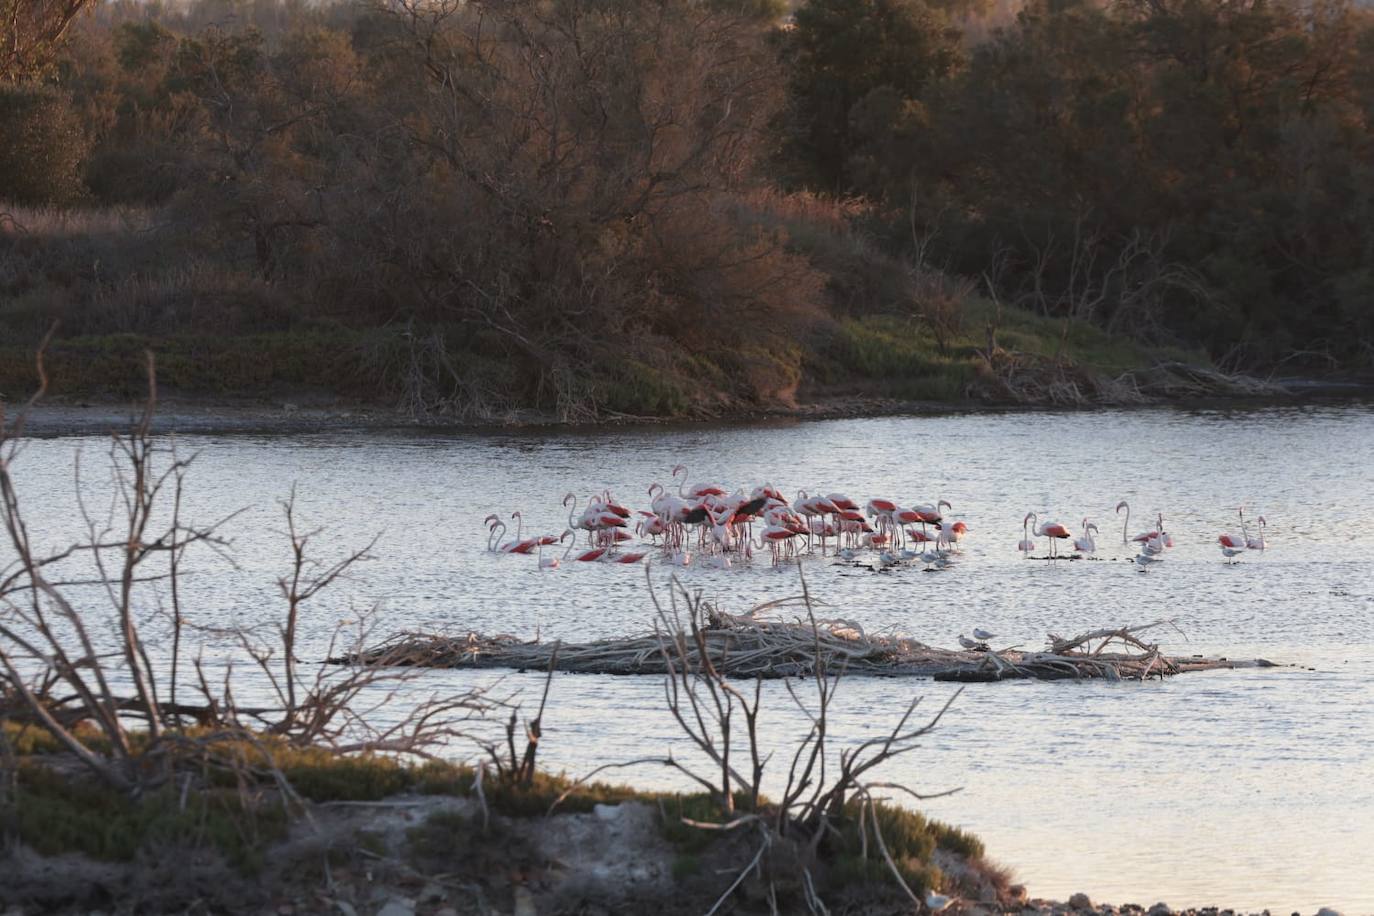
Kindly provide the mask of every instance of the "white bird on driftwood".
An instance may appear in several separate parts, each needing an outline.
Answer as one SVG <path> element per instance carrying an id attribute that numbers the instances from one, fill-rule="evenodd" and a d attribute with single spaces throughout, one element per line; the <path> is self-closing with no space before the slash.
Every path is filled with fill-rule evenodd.
<path id="1" fill-rule="evenodd" d="M 978 650 L 987 651 L 988 648 L 986 644 L 968 638 L 961 633 L 958 637 L 958 642 L 964 649 L 971 650 Z"/>
<path id="2" fill-rule="evenodd" d="M 974 628 L 972 632 L 974 637 L 980 640 L 988 640 L 996 638 L 998 635 L 980 628 Z"/>

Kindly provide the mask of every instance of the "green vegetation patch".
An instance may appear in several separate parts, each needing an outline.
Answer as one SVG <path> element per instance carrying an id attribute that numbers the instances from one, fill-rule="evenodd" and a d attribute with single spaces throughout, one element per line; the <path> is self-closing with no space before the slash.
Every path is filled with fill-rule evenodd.
<path id="1" fill-rule="evenodd" d="M 165 390 L 216 395 L 264 395 L 280 389 L 305 387 L 375 397 L 381 392 L 367 388 L 361 373 L 363 335 L 335 327 L 246 336 L 198 336 L 157 338 L 128 334 L 60 339 L 50 344 L 44 359 L 51 395 L 74 397 L 96 395 L 138 397 L 147 389 L 145 353 L 151 350 L 155 354 L 159 387 Z M 0 391 L 15 400 L 37 387 L 32 346 L 0 346 Z"/>
<path id="2" fill-rule="evenodd" d="M 918 895 L 944 888 L 944 875 L 931 859 L 938 848 L 973 860 L 982 858 L 985 849 L 979 839 L 959 829 L 927 818 L 919 812 L 884 804 L 877 805 L 864 815 L 862 823 L 868 832 L 867 855 L 859 832 L 861 823 L 859 805 L 851 802 L 845 809 L 846 817 L 838 837 L 832 840 L 830 865 L 827 875 L 830 886 L 838 888 L 892 880 L 893 876 L 872 832 L 876 827 L 904 882 Z"/>
<path id="3" fill-rule="evenodd" d="M 262 868 L 264 847 L 286 836 L 289 816 L 282 806 L 256 794 L 218 788 L 183 793 L 172 785 L 133 800 L 101 784 L 83 778 L 67 778 L 47 767 L 29 762 L 20 767 L 12 804 L 0 809 L 0 832 L 8 834 L 46 856 L 77 852 L 99 860 L 131 861 L 144 854 L 158 854 L 168 849 L 215 851 L 244 873 L 253 874 Z"/>

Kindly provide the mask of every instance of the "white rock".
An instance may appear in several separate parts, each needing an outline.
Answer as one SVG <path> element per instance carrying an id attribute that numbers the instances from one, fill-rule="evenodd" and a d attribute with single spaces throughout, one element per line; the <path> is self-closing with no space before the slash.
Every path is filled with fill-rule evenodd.
<path id="1" fill-rule="evenodd" d="M 612 805 L 596 804 L 593 810 L 594 815 L 600 820 L 608 822 L 620 820 L 623 812 L 621 805 Z"/>

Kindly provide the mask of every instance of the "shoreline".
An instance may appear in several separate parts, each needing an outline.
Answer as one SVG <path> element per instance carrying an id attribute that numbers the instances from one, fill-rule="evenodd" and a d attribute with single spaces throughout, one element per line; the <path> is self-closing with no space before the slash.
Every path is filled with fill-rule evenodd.
<path id="1" fill-rule="evenodd" d="M 532 409 L 513 412 L 500 419 L 465 420 L 452 417 L 414 417 L 380 405 L 315 397 L 247 398 L 208 398 L 174 395 L 160 398 L 152 429 L 160 433 L 212 434 L 269 434 L 370 431 L 481 433 L 535 431 L 593 431 L 613 428 L 722 426 L 851 419 L 947 416 L 969 414 L 1175 409 L 1183 410 L 1240 409 L 1317 404 L 1353 404 L 1374 402 L 1374 383 L 1313 380 L 1283 380 L 1287 395 L 1221 395 L 1159 398 L 1137 403 L 1101 403 L 1074 405 L 1014 402 L 909 400 L 863 396 L 829 396 L 794 405 L 761 406 L 707 416 L 671 417 L 611 415 L 598 422 L 568 422 L 550 412 Z M 62 399 L 42 401 L 27 415 L 25 434 L 41 438 L 106 434 L 130 426 L 142 409 L 141 403 L 119 399 Z M 0 402 L 10 424 L 23 402 Z"/>

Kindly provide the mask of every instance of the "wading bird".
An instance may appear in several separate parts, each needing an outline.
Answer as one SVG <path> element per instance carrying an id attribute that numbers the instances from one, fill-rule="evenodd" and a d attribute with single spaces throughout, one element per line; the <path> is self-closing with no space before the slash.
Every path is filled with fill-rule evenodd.
<path id="1" fill-rule="evenodd" d="M 1083 534 L 1074 540 L 1075 550 L 1082 554 L 1090 556 L 1096 552 L 1096 544 L 1093 535 L 1098 532 L 1097 526 L 1085 517 L 1082 522 Z"/>
<path id="2" fill-rule="evenodd" d="M 608 551 L 608 547 L 596 547 L 582 552 L 575 556 L 571 556 L 573 550 L 576 546 L 576 532 L 570 529 L 564 532 L 560 541 L 572 534 L 572 540 L 564 554 L 562 559 L 577 562 L 596 562 Z"/>
<path id="3" fill-rule="evenodd" d="M 1243 514 L 1243 507 L 1239 507 L 1238 511 L 1241 521 L 1242 533 L 1245 537 L 1247 549 L 1262 551 L 1266 550 L 1265 533 L 1265 529 L 1267 524 L 1266 519 L 1262 516 L 1258 517 L 1257 522 L 1259 533 L 1258 537 L 1250 537 L 1245 522 Z"/>
<path id="4" fill-rule="evenodd" d="M 1051 521 L 1040 523 L 1037 514 L 1031 511 L 1023 521 L 1030 521 L 1033 532 L 1037 537 L 1046 537 L 1050 538 L 1052 557 L 1057 556 L 1057 540 L 1069 540 L 1072 536 L 1068 528 L 1060 523 Z"/>

